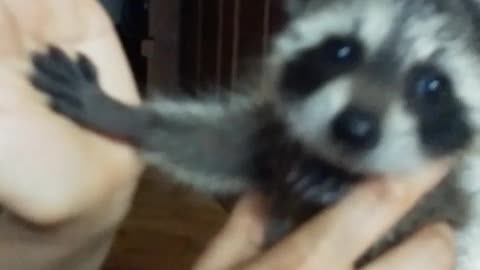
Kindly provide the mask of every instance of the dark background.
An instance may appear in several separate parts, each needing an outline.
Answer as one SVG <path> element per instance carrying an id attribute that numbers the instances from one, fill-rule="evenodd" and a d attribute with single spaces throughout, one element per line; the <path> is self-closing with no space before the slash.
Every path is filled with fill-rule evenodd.
<path id="1" fill-rule="evenodd" d="M 220 85 L 228 88 L 234 79 L 240 77 L 244 71 L 248 69 L 250 61 L 264 53 L 264 40 L 281 27 L 284 17 L 280 0 L 270 0 L 268 5 L 266 0 L 231 0 L 124 0 L 116 25 L 119 34 L 142 93 L 146 92 L 145 88 L 181 91 L 192 94 L 197 89 L 212 85 Z M 236 43 L 238 64 L 233 67 L 235 36 L 238 42 Z M 264 28 L 267 21 L 269 28 Z M 236 74 L 232 75 L 233 70 L 237 70 Z"/>

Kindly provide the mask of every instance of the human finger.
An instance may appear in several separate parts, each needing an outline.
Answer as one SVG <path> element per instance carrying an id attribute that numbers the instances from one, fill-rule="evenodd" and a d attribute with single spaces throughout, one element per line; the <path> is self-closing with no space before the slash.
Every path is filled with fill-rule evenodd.
<path id="1" fill-rule="evenodd" d="M 422 229 L 411 237 L 404 243 L 388 252 L 370 264 L 360 270 L 400 270 L 421 269 L 452 270 L 454 267 L 455 256 L 454 247 L 454 242 L 452 232 L 448 225 L 442 224 L 435 224 Z"/>
<path id="2" fill-rule="evenodd" d="M 249 194 L 243 198 L 237 204 L 230 218 L 222 230 L 211 243 L 208 249 L 201 257 L 193 269 L 196 270 L 222 270 L 231 269 L 235 266 L 249 260 L 260 252 L 263 238 L 264 219 L 265 219 L 263 199 L 257 194 Z"/>
<path id="3" fill-rule="evenodd" d="M 252 269 L 297 269 L 305 270 L 316 269 L 320 266 L 326 269 L 350 269 L 353 263 L 389 230 L 425 193 L 433 188 L 448 171 L 449 162 L 438 162 L 413 175 L 373 179 L 361 185 L 335 206 L 316 217 L 299 228 L 297 232 L 292 234 L 260 260 L 256 264 Z"/>

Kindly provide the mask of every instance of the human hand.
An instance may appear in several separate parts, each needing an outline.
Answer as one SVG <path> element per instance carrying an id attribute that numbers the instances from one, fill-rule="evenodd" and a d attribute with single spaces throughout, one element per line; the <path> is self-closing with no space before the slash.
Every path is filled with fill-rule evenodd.
<path id="1" fill-rule="evenodd" d="M 44 50 L 51 43 L 71 53 L 81 51 L 88 55 L 98 67 L 101 82 L 108 94 L 126 103 L 135 104 L 139 102 L 133 79 L 113 28 L 106 14 L 95 0 L 1 0 L 0 5 L 0 29 L 2 36 L 0 48 L 0 150 L 0 269 L 19 270 L 72 270 L 97 269 L 106 255 L 116 229 L 128 210 L 143 166 L 132 149 L 109 140 L 79 127 L 68 119 L 56 114 L 48 108 L 46 97 L 33 89 L 28 79 L 31 69 L 31 52 Z"/>
<path id="2" fill-rule="evenodd" d="M 196 264 L 194 270 L 312 270 L 316 269 L 351 270 L 355 262 L 417 202 L 425 193 L 433 188 L 446 173 L 448 165 L 442 163 L 434 165 L 417 174 L 406 177 L 393 177 L 386 179 L 373 179 L 360 186 L 335 206 L 315 217 L 270 250 L 265 252 L 261 250 L 265 221 L 265 210 L 261 198 L 255 195 L 251 195 L 240 201 L 227 224 Z M 443 224 L 434 224 L 423 228 L 400 245 L 361 269 L 362 270 L 393 270 L 420 269 L 451 270 L 454 264 L 453 239 L 449 226 Z"/>
<path id="3" fill-rule="evenodd" d="M 33 90 L 27 78 L 31 68 L 30 57 L 32 52 L 42 50 L 50 44 L 56 44 L 71 53 L 81 51 L 88 55 L 98 67 L 102 84 L 108 93 L 124 102 L 134 104 L 139 102 L 132 76 L 110 21 L 97 2 L 93 0 L 41 0 L 31 1 L 3 0 L 0 7 L 0 26 L 3 36 L 0 46 L 0 77 L 0 112 L 0 127 L 2 131 L 0 138 L 0 205 L 26 220 L 38 224 L 54 224 L 78 217 L 99 207 L 123 193 L 126 198 L 133 192 L 141 166 L 133 150 L 80 128 L 62 116 L 55 114 L 48 108 L 46 98 Z M 125 208 L 127 202 L 118 208 Z"/>

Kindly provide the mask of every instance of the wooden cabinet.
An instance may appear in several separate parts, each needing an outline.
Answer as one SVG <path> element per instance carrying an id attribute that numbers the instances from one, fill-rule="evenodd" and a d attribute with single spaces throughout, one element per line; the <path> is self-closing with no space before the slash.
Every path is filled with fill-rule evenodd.
<path id="1" fill-rule="evenodd" d="M 180 37 L 181 35 L 179 74 L 181 86 L 185 89 L 190 90 L 211 85 L 218 85 L 228 88 L 246 71 L 253 60 L 266 52 L 271 34 L 280 28 L 283 17 L 280 4 L 283 1 L 273 0 L 185 0 L 181 10 L 181 18 Z"/>
<path id="2" fill-rule="evenodd" d="M 241 77 L 244 71 L 248 69 L 253 60 L 267 51 L 271 35 L 280 28 L 284 19 L 281 5 L 282 1 L 272 0 L 186 0 L 182 1 L 164 0 L 149 0 L 149 32 L 150 38 L 143 43 L 143 53 L 148 59 L 148 85 L 153 88 L 160 88 L 164 91 L 176 91 L 180 90 L 190 92 L 209 86 L 215 86 L 230 87 L 235 80 Z"/>

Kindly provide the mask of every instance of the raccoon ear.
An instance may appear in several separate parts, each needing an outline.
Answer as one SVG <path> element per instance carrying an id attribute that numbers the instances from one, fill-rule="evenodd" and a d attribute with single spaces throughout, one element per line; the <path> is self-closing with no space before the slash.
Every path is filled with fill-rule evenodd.
<path id="1" fill-rule="evenodd" d="M 303 12 L 307 4 L 308 0 L 284 0 L 285 9 L 288 16 L 293 17 L 294 17 Z"/>

